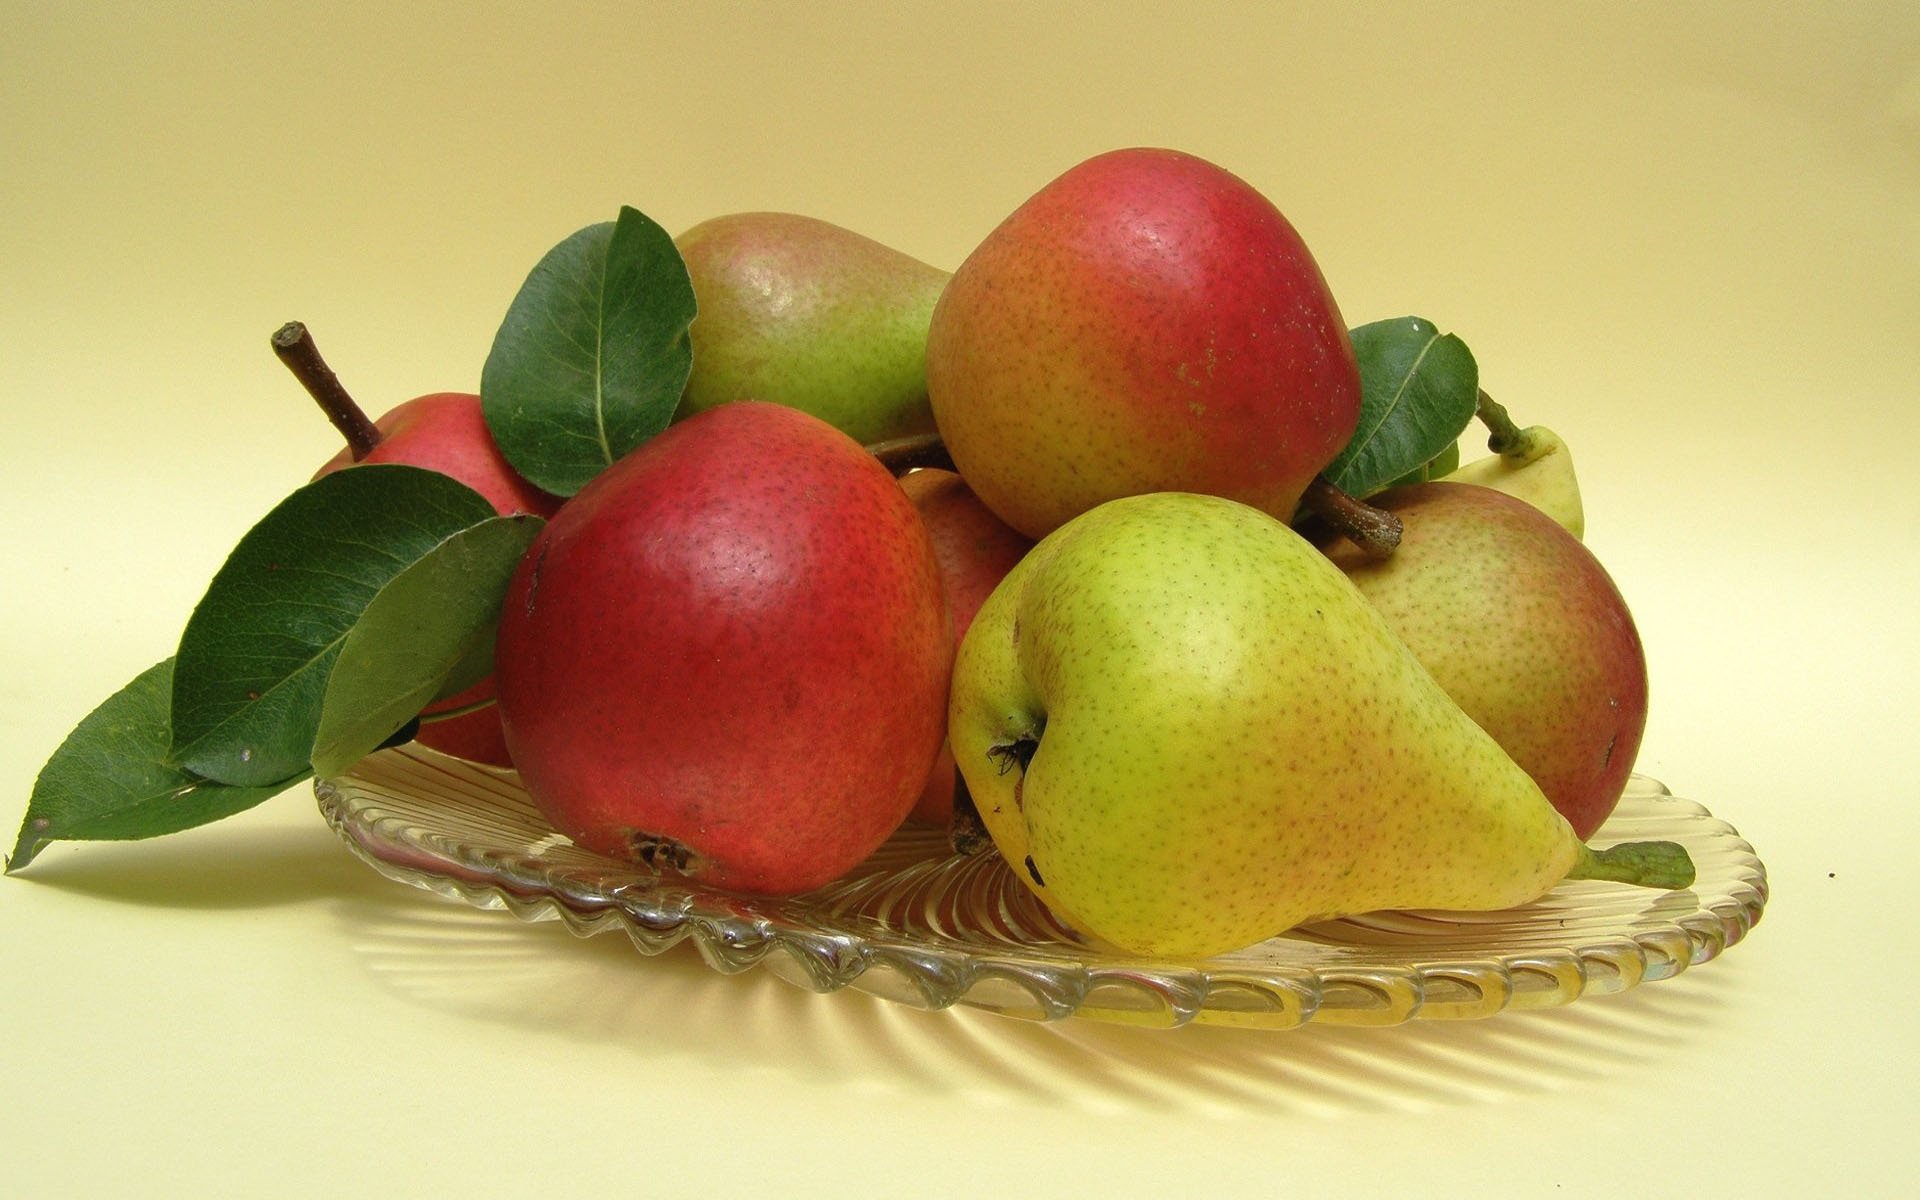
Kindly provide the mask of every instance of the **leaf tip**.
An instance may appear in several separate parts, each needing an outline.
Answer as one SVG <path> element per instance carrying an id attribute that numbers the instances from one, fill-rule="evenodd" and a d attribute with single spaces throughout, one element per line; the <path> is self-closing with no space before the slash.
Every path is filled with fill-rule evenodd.
<path id="1" fill-rule="evenodd" d="M 26 867 L 53 839 L 44 835 L 50 823 L 44 818 L 35 818 L 30 815 L 23 823 L 12 853 L 4 857 L 4 875 L 12 875 Z"/>

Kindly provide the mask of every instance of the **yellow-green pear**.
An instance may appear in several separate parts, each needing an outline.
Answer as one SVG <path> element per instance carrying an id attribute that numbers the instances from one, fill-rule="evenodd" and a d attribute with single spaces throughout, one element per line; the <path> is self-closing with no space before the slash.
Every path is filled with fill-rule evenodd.
<path id="1" fill-rule="evenodd" d="M 1491 910 L 1530 902 L 1570 874 L 1686 885 L 1692 870 L 1678 846 L 1641 844 L 1598 854 L 1584 847 L 1526 774 L 1446 696 L 1340 571 L 1284 523 L 1237 502 L 1189 493 L 1156 493 L 1110 501 L 1060 526 L 1011 571 L 979 611 L 958 653 L 948 714 L 951 747 L 985 825 L 1016 874 L 1069 924 L 1131 953 L 1203 957 L 1250 945 L 1316 916 L 1405 907 Z"/>
<path id="2" fill-rule="evenodd" d="M 695 359 L 677 416 L 682 419 L 725 403 L 745 399 L 773 402 L 812 413 L 865 444 L 930 433 L 934 428 L 925 382 L 925 349 L 931 314 L 950 274 L 838 225 L 791 213 L 747 212 L 712 218 L 675 238 L 689 272 L 700 311 L 690 330 Z"/>
<path id="3" fill-rule="evenodd" d="M 1584 513 L 1571 453 L 1563 439 L 1545 426 L 1531 426 L 1521 431 L 1511 448 L 1465 464 L 1451 472 L 1428 478 L 1443 478 L 1449 482 L 1478 484 L 1515 497 L 1547 514 L 1576 538 L 1584 537 Z"/>

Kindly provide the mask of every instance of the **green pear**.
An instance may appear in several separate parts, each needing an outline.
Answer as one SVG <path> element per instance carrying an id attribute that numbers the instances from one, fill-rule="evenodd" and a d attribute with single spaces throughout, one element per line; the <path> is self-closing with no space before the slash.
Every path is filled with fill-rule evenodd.
<path id="1" fill-rule="evenodd" d="M 1068 924 L 1131 953 L 1195 958 L 1245 947 L 1317 916 L 1402 907 L 1490 910 L 1531 902 L 1567 876 L 1624 877 L 1684 886 L 1692 871 L 1679 847 L 1587 850 L 1529 777 L 1444 694 L 1337 567 L 1280 521 L 1234 501 L 1195 494 L 1155 493 L 1109 501 L 1060 526 L 1011 571 L 979 611 L 959 650 L 950 699 L 949 735 L 958 765 L 991 836 L 1018 876 Z"/>
<path id="2" fill-rule="evenodd" d="M 1505 452 L 1484 457 L 1437 476 L 1451 482 L 1477 484 L 1515 497 L 1546 513 L 1576 539 L 1584 537 L 1584 511 L 1570 451 L 1563 439 L 1545 426 L 1532 426 L 1522 430 L 1514 445 Z"/>
<path id="3" fill-rule="evenodd" d="M 715 217 L 688 230 L 675 240 L 691 276 L 699 311 L 690 331 L 695 359 L 678 414 L 681 419 L 738 399 L 772 402 L 810 412 L 865 444 L 930 433 L 934 428 L 925 382 L 925 347 L 931 314 L 950 274 L 856 233 L 821 220 L 787 213 L 754 212 Z"/>
<path id="4" fill-rule="evenodd" d="M 1648 676 L 1642 644 L 1627 606 L 1612 579 L 1589 549 L 1545 512 L 1509 494 L 1446 480 L 1390 490 L 1368 500 L 1401 518 L 1402 537 L 1392 557 L 1378 560 L 1343 540 L 1327 547 L 1328 556 L 1347 574 L 1447 693 L 1528 772 L 1581 837 L 1590 836 L 1613 810 L 1627 783 L 1648 715 Z"/>

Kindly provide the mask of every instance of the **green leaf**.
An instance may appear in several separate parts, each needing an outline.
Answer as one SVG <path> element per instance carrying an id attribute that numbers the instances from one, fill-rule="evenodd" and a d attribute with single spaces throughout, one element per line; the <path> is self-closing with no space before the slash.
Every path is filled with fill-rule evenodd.
<path id="1" fill-rule="evenodd" d="M 469 647 L 468 653 L 451 671 L 431 699 L 430 703 L 450 698 L 470 689 L 492 674 L 494 669 L 494 638 L 482 637 Z"/>
<path id="2" fill-rule="evenodd" d="M 169 704 L 175 660 L 168 659 L 146 670 L 84 718 L 51 757 L 37 778 L 7 871 L 24 868 L 45 846 L 56 840 L 130 840 L 176 832 L 217 820 L 254 806 L 306 777 L 304 770 L 265 786 L 233 787 L 204 780 L 167 762 L 170 738 Z"/>
<path id="3" fill-rule="evenodd" d="M 486 499 L 447 476 L 420 467 L 372 463 L 325 475 L 293 493 L 246 534 L 211 583 L 187 625 L 177 652 L 172 691 L 173 761 L 196 775 L 238 786 L 265 785 L 308 768 L 331 674 L 342 645 L 377 594 L 398 574 L 459 531 L 497 516 Z"/>
<path id="4" fill-rule="evenodd" d="M 668 426 L 691 371 L 692 349 L 687 332 L 697 310 L 690 278 L 679 252 L 666 232 L 634 208 L 622 207 L 617 221 L 589 226 L 568 237 L 540 260 L 514 299 L 497 334 L 481 376 L 484 419 L 505 456 L 522 475 L 549 492 L 569 497 L 609 464 Z"/>
<path id="5" fill-rule="evenodd" d="M 1370 495 L 1435 457 L 1460 436 L 1473 416 L 1478 393 L 1477 367 L 1469 350 L 1457 336 L 1440 334 L 1432 323 L 1414 316 L 1363 325 L 1350 332 L 1362 380 L 1362 412 L 1356 433 L 1322 475 L 1335 486 L 1355 497 Z"/>
<path id="6" fill-rule="evenodd" d="M 343 641 L 326 686 L 311 755 L 312 768 L 322 776 L 338 773 L 371 752 L 453 683 L 455 691 L 472 686 L 492 670 L 490 649 L 502 599 L 522 555 L 544 522 L 535 516 L 496 517 L 454 534 L 393 577 L 374 596 Z"/>

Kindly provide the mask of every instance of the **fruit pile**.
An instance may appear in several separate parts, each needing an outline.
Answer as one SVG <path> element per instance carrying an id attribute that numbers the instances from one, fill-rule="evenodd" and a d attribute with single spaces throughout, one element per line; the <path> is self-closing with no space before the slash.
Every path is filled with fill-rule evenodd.
<path id="1" fill-rule="evenodd" d="M 1419 317 L 1348 328 L 1306 245 L 1270 201 L 1227 171 L 1183 153 L 1138 148 L 1091 158 L 1039 190 L 949 275 L 838 227 L 785 213 L 724 216 L 673 239 L 635 209 L 570 236 L 542 258 L 510 306 L 474 394 L 426 395 L 369 422 L 296 322 L 274 334 L 274 349 L 341 429 L 349 447 L 245 535 L 189 619 L 178 649 L 86 718 L 41 772 L 9 871 L 55 840 L 147 837 L 203 824 L 403 740 L 514 769 L 553 827 L 591 851 L 750 893 L 799 893 L 844 876 L 908 820 L 946 825 L 959 851 L 993 852 L 1068 925 L 1131 952 L 1197 957 L 1241 948 L 1319 916 L 1401 907 L 1492 909 L 1527 903 L 1567 877 L 1686 887 L 1693 868 L 1676 844 L 1585 845 L 1622 794 L 1646 717 L 1645 661 L 1625 603 L 1581 540 L 1581 509 L 1566 447 L 1544 428 L 1519 429 L 1481 390 L 1471 353 Z M 1476 416 L 1490 429 L 1491 458 L 1459 466 L 1458 439 Z"/>

